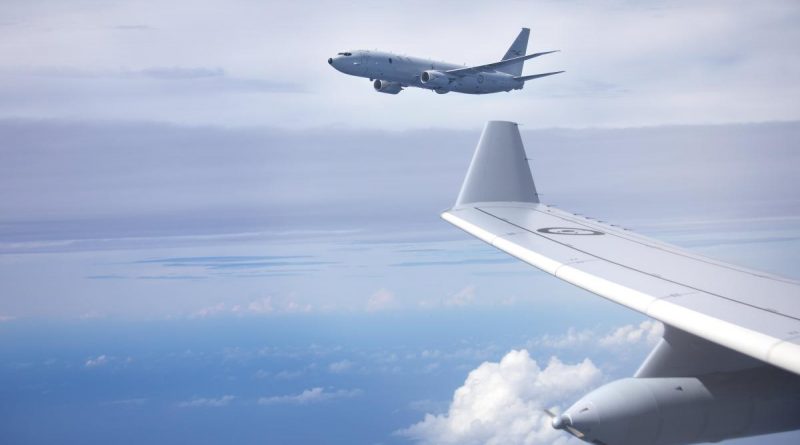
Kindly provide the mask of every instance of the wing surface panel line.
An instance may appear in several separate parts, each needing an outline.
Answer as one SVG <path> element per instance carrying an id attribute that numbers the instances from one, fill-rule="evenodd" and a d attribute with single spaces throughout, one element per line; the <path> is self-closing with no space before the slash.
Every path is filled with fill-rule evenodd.
<path id="1" fill-rule="evenodd" d="M 598 255 L 577 248 L 571 245 L 550 238 L 493 214 L 481 208 L 473 207 L 477 210 L 481 212 L 534 235 L 555 243 L 617 266 L 674 284 L 687 288 L 702 292 L 713 296 L 766 312 L 798 321 L 800 321 L 800 318 L 778 312 L 772 311 L 750 303 L 744 302 L 693 286 L 666 278 L 655 274 L 637 269 L 633 267 L 610 260 Z"/>
<path id="2" fill-rule="evenodd" d="M 729 264 L 721 262 L 715 259 L 692 253 L 683 252 L 663 243 L 656 243 L 648 242 L 636 239 L 627 234 L 618 233 L 616 230 L 610 230 L 604 225 L 594 224 L 589 221 L 585 221 L 577 220 L 566 215 L 563 215 L 563 211 L 557 210 L 561 215 L 551 212 L 543 211 L 537 208 L 520 206 L 513 206 L 514 208 L 530 210 L 564 220 L 587 228 L 598 229 L 602 229 L 606 234 L 647 247 L 659 250 L 674 255 L 693 260 L 696 260 L 717 267 L 728 269 L 736 272 L 745 273 L 756 277 L 780 282 L 791 285 L 800 286 L 800 282 L 785 278 L 766 274 Z M 512 224 L 511 222 L 492 214 L 492 216 Z M 487 212 L 479 207 L 473 207 L 478 210 Z"/>

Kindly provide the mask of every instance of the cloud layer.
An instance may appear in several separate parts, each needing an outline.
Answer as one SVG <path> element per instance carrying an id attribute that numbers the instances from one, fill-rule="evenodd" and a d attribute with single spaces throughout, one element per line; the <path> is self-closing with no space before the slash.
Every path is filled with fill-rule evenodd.
<path id="1" fill-rule="evenodd" d="M 364 0 L 349 4 L 345 14 L 338 3 L 313 4 L 298 2 L 276 6 L 272 2 L 179 0 L 167 9 L 140 2 L 119 2 L 73 8 L 48 2 L 4 2 L 4 20 L 0 33 L 0 117 L 104 119 L 147 119 L 188 124 L 261 125 L 268 121 L 282 127 L 352 126 L 362 128 L 424 128 L 432 126 L 473 128 L 489 118 L 514 119 L 536 127 L 563 126 L 615 126 L 739 122 L 798 119 L 800 60 L 793 44 L 800 39 L 797 23 L 800 9 L 796 1 L 631 2 L 623 0 L 518 2 L 507 8 L 486 8 L 478 2 L 464 2 L 457 12 L 446 2 L 410 2 L 406 8 L 387 10 Z M 566 70 L 566 74 L 530 82 L 523 91 L 479 97 L 453 94 L 442 96 L 414 88 L 392 97 L 374 92 L 368 80 L 339 74 L 324 62 L 332 55 L 347 48 L 379 49 L 473 65 L 497 61 L 522 26 L 533 28 L 529 51 L 558 50 L 562 52 L 526 63 L 526 73 Z M 303 33 L 296 33 L 296 23 L 303 23 Z M 448 39 L 429 39 L 434 32 Z"/>
<path id="2" fill-rule="evenodd" d="M 307 389 L 298 394 L 264 397 L 258 398 L 258 404 L 263 405 L 275 405 L 288 404 L 303 405 L 323 402 L 336 399 L 357 397 L 363 393 L 358 389 L 351 389 L 347 390 L 343 389 L 335 390 L 326 389 L 321 387 L 315 387 L 310 389 Z"/>

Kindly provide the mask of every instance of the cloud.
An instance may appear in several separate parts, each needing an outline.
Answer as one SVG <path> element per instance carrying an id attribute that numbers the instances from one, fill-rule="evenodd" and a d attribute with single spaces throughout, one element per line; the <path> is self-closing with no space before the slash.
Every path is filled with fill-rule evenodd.
<path id="1" fill-rule="evenodd" d="M 343 360 L 332 363 L 328 367 L 329 371 L 335 373 L 343 373 L 349 370 L 353 367 L 353 362 L 345 359 Z"/>
<path id="2" fill-rule="evenodd" d="M 364 392 L 359 389 L 343 390 L 338 390 L 332 391 L 326 390 L 321 387 L 316 387 L 305 390 L 299 394 L 293 395 L 274 396 L 268 397 L 262 397 L 258 399 L 258 403 L 262 405 L 292 404 L 301 405 L 316 403 L 336 399 L 356 397 Z"/>
<path id="3" fill-rule="evenodd" d="M 585 392 L 601 380 L 602 372 L 588 359 L 573 365 L 563 363 L 555 357 L 551 358 L 546 367 L 541 368 L 526 350 L 512 350 L 498 362 L 485 362 L 471 372 L 462 386 L 456 390 L 447 412 L 439 415 L 426 414 L 424 420 L 396 433 L 422 444 L 523 444 L 527 445 L 564 443 L 569 439 L 563 433 L 552 429 L 543 410 Z"/>
<path id="4" fill-rule="evenodd" d="M 89 358 L 85 363 L 85 367 L 90 368 L 103 366 L 108 364 L 111 360 L 110 356 L 104 355 L 100 355 L 94 358 Z"/>
<path id="5" fill-rule="evenodd" d="M 593 341 L 596 337 L 596 334 L 591 330 L 586 329 L 582 330 L 578 330 L 573 327 L 569 327 L 566 334 L 558 335 L 545 334 L 532 342 L 532 345 L 537 346 L 543 346 L 556 349 L 567 348 L 583 345 Z"/>
<path id="6" fill-rule="evenodd" d="M 647 320 L 637 325 L 627 325 L 617 328 L 607 335 L 598 340 L 598 345 L 606 347 L 624 347 L 639 344 L 644 344 L 650 346 L 654 346 L 663 336 L 664 327 L 662 323 L 651 320 Z"/>
<path id="7" fill-rule="evenodd" d="M 434 308 L 439 307 L 454 308 L 467 306 L 475 303 L 475 285 L 468 285 L 454 293 L 437 299 L 423 300 L 419 302 L 419 306 L 426 308 Z"/>
<path id="8" fill-rule="evenodd" d="M 131 398 L 129 399 L 125 399 L 115 400 L 103 403 L 103 405 L 114 406 L 141 406 L 148 402 L 148 398 Z"/>
<path id="9" fill-rule="evenodd" d="M 0 114 L 45 117 L 155 119 L 232 126 L 273 121 L 284 126 L 328 126 L 344 124 L 377 127 L 427 127 L 432 123 L 469 128 L 490 116 L 515 118 L 545 126 L 635 125 L 695 121 L 749 121 L 796 118 L 798 57 L 789 42 L 798 41 L 798 2 L 709 1 L 705 2 L 633 2 L 618 0 L 567 2 L 517 2 L 513 8 L 464 7 L 449 24 L 436 19 L 453 12 L 448 2 L 424 5 L 431 13 L 421 18 L 413 5 L 405 11 L 378 11 L 373 4 L 359 0 L 348 14 L 339 14 L 336 3 L 310 6 L 307 2 L 288 3 L 277 10 L 264 3 L 257 14 L 251 1 L 226 2 L 224 30 L 214 14 L 194 13 L 190 17 L 159 9 L 157 19 L 130 22 L 131 17 L 146 18 L 154 12 L 149 2 L 116 2 L 100 8 L 82 8 L 80 13 L 47 7 L 47 13 L 12 13 L 3 23 L 26 25 L 0 27 L 0 39 L 19 43 L 0 47 L 0 59 L 6 67 L 72 66 L 100 72 L 118 67 L 220 67 L 232 78 L 202 77 L 176 82 L 195 84 L 190 91 L 158 85 L 159 80 L 130 78 L 120 82 L 64 82 L 60 79 L 32 79 L 24 74 L 0 80 L 5 89 Z M 561 53 L 526 64 L 526 73 L 568 69 L 566 74 L 528 84 L 524 90 L 505 95 L 496 94 L 476 107 L 474 96 L 449 94 L 432 100 L 425 91 L 410 89 L 397 98 L 375 94 L 367 81 L 336 73 L 324 61 L 341 47 L 370 47 L 473 64 L 496 60 L 523 24 L 535 27 L 529 50 L 563 49 Z M 435 29 L 464 44 L 433 43 L 424 37 Z M 283 36 L 291 34 L 290 22 L 306 24 L 306 32 L 289 42 Z M 239 96 L 236 89 L 246 87 L 281 93 Z M 193 2 L 179 0 L 175 12 L 194 6 Z M 239 78 L 270 83 L 262 85 L 230 81 Z M 293 94 L 304 86 L 314 95 Z M 471 31 L 478 27 L 487 30 L 479 38 Z M 70 34 L 70 46 L 58 38 Z M 540 106 L 527 106 L 534 97 Z M 382 17 L 371 22 L 364 17 Z"/>
<path id="10" fill-rule="evenodd" d="M 247 306 L 246 311 L 250 313 L 259 314 L 268 314 L 274 312 L 275 308 L 272 301 L 272 297 L 264 297 L 250 302 Z M 235 312 L 238 308 L 234 308 Z"/>
<path id="11" fill-rule="evenodd" d="M 206 318 L 216 316 L 228 315 L 239 316 L 261 316 L 280 313 L 303 313 L 310 312 L 314 309 L 311 304 L 298 302 L 292 299 L 287 299 L 277 300 L 270 296 L 257 298 L 240 304 L 221 302 L 208 306 L 202 308 L 190 313 L 188 318 Z"/>
<path id="12" fill-rule="evenodd" d="M 518 261 L 513 258 L 508 258 L 504 257 L 502 258 L 470 259 L 456 260 L 421 261 L 412 261 L 396 263 L 391 265 L 393 267 L 420 267 L 443 266 L 477 265 L 506 264 Z"/>
<path id="13" fill-rule="evenodd" d="M 457 292 L 451 295 L 443 300 L 443 305 L 446 307 L 459 307 L 468 305 L 474 302 L 475 298 L 475 285 L 470 285 L 463 288 Z"/>
<path id="14" fill-rule="evenodd" d="M 148 25 L 140 24 L 122 24 L 120 25 L 113 26 L 113 29 L 117 30 L 126 31 L 147 31 L 153 30 L 157 29 Z"/>
<path id="15" fill-rule="evenodd" d="M 227 307 L 225 303 L 220 302 L 220 303 L 205 307 L 195 311 L 188 316 L 191 318 L 205 318 L 222 313 L 226 311 Z"/>
<path id="16" fill-rule="evenodd" d="M 380 289 L 370 296 L 366 305 L 366 311 L 373 312 L 389 309 L 396 306 L 395 297 L 393 293 L 385 289 Z"/>
<path id="17" fill-rule="evenodd" d="M 236 397 L 232 395 L 224 395 L 218 398 L 195 398 L 185 401 L 179 402 L 176 406 L 183 408 L 199 408 L 206 407 L 215 408 L 228 406 Z"/>
<path id="18" fill-rule="evenodd" d="M 646 320 L 637 325 L 630 324 L 617 327 L 603 333 L 590 329 L 579 330 L 573 327 L 569 328 L 565 334 L 559 335 L 546 334 L 528 342 L 529 347 L 535 348 L 542 347 L 554 349 L 573 349 L 587 347 L 596 347 L 608 349 L 617 349 L 636 346 L 653 347 L 663 335 L 663 324 L 653 320 Z"/>

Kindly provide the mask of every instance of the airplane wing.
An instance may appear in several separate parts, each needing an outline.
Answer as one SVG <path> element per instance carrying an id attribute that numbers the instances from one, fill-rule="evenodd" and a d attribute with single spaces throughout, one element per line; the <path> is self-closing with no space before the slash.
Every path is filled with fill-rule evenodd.
<path id="1" fill-rule="evenodd" d="M 445 71 L 446 74 L 456 76 L 462 76 L 470 74 L 474 74 L 487 71 L 492 71 L 499 67 L 516 63 L 556 52 L 559 50 L 554 51 L 542 52 L 511 58 L 497 62 L 477 66 L 454 69 Z"/>
<path id="2" fill-rule="evenodd" d="M 714 260 L 644 236 L 540 203 L 537 194 L 517 125 L 510 122 L 491 121 L 485 127 L 455 206 L 441 215 L 443 219 L 491 245 L 558 278 L 665 323 L 668 332 L 683 332 L 699 338 L 714 346 L 718 345 L 800 375 L 800 282 Z M 659 374 L 657 366 L 648 358 L 650 369 L 643 374 Z"/>

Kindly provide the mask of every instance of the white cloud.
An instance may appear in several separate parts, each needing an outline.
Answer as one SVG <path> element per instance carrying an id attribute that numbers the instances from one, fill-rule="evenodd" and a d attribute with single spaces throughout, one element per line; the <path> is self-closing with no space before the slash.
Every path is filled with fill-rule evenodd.
<path id="1" fill-rule="evenodd" d="M 193 14 L 191 18 L 138 1 L 82 10 L 79 18 L 73 11 L 50 11 L 46 14 L 12 12 L 9 20 L 30 25 L 0 27 L 0 40 L 12 42 L 0 48 L 5 88 L 0 115 L 10 116 L 144 119 L 193 123 L 220 123 L 229 126 L 273 122 L 281 126 L 321 126 L 353 122 L 370 127 L 424 127 L 433 122 L 470 128 L 484 120 L 486 114 L 520 119 L 543 126 L 635 125 L 695 121 L 752 121 L 796 118 L 798 57 L 789 42 L 797 41 L 797 1 L 630 2 L 622 0 L 567 2 L 518 2 L 511 8 L 463 7 L 449 24 L 438 19 L 444 14 L 455 14 L 449 2 L 425 3 L 427 18 L 414 13 L 418 7 L 387 11 L 360 0 L 346 13 L 329 20 L 339 6 L 323 4 L 310 9 L 305 1 L 274 7 L 269 3 L 226 2 L 224 22 L 236 25 L 222 30 L 215 14 Z M 404 91 L 389 107 L 366 81 L 335 72 L 324 61 L 338 49 L 366 46 L 471 64 L 495 61 L 523 24 L 534 28 L 529 50 L 563 49 L 561 53 L 526 64 L 526 74 L 566 68 L 567 74 L 529 84 L 523 91 L 495 96 L 475 107 L 475 97 L 451 94 L 433 101 L 421 90 Z M 120 28 L 91 26 L 95 23 L 121 23 L 133 16 L 145 18 L 154 29 L 182 29 L 181 33 L 137 31 L 136 39 L 120 37 Z M 308 29 L 291 45 L 279 37 L 291 31 L 287 24 L 302 21 Z M 268 61 L 231 48 L 247 47 L 253 41 L 265 42 L 260 47 L 273 58 Z M 430 30 L 438 30 L 463 45 L 427 39 Z M 127 75 L 103 76 L 122 65 L 131 67 Z M 69 46 L 57 37 L 67 32 L 72 36 Z M 487 31 L 478 36 L 472 31 L 478 26 Z M 541 106 L 526 106 L 533 97 Z M 20 67 L 40 68 L 30 74 Z M 97 106 L 97 98 L 106 98 L 102 107 Z M 182 0 L 177 3 L 194 7 L 194 3 Z M 40 29 L 53 29 L 59 32 L 43 33 Z M 296 67 L 291 70 L 279 70 L 284 65 Z M 413 21 L 415 30 L 404 25 Z"/>
<path id="2" fill-rule="evenodd" d="M 468 305 L 474 302 L 475 298 L 475 285 L 470 285 L 463 288 L 454 294 L 450 296 L 443 301 L 444 306 L 449 307 L 459 307 Z"/>
<path id="3" fill-rule="evenodd" d="M 271 313 L 275 311 L 271 297 L 265 297 L 250 302 L 247 307 L 247 312 L 258 314 L 266 314 Z M 239 310 L 239 307 L 234 308 Z"/>
<path id="4" fill-rule="evenodd" d="M 149 400 L 145 398 L 131 398 L 129 399 L 125 399 L 115 400 L 103 403 L 103 405 L 116 406 L 139 406 L 144 405 Z"/>
<path id="5" fill-rule="evenodd" d="M 206 318 L 210 316 L 216 315 L 226 310 L 226 305 L 223 303 L 219 303 L 214 305 L 202 308 L 190 314 L 190 318 Z"/>
<path id="6" fill-rule="evenodd" d="M 245 316 L 252 315 L 267 315 L 275 313 L 288 313 L 309 312 L 314 309 L 310 304 L 298 302 L 292 299 L 277 300 L 270 296 L 250 300 L 242 304 L 228 304 L 224 302 L 220 302 L 209 306 L 204 307 L 191 313 L 188 318 L 205 318 L 214 316 L 225 315 Z"/>
<path id="7" fill-rule="evenodd" d="M 592 341 L 597 337 L 596 333 L 591 330 L 578 330 L 573 327 L 570 327 L 565 335 L 554 335 L 546 334 L 534 340 L 533 344 L 537 346 L 543 346 L 556 349 L 573 347 L 585 344 Z"/>
<path id="8" fill-rule="evenodd" d="M 112 359 L 108 356 L 103 354 L 98 356 L 94 358 L 89 358 L 85 363 L 85 367 L 89 368 L 103 366 L 108 364 Z"/>
<path id="9" fill-rule="evenodd" d="M 443 307 L 454 308 L 467 306 L 475 303 L 476 298 L 475 287 L 474 285 L 468 285 L 454 293 L 443 297 L 429 300 L 423 300 L 419 302 L 419 305 L 424 308 L 430 308 Z"/>
<path id="10" fill-rule="evenodd" d="M 345 360 L 338 361 L 330 364 L 328 367 L 329 370 L 334 373 L 342 373 L 347 371 L 351 369 L 353 365 L 351 361 L 344 359 Z"/>
<path id="11" fill-rule="evenodd" d="M 598 344 L 605 347 L 622 347 L 631 345 L 642 344 L 654 346 L 663 335 L 664 327 L 662 323 L 650 320 L 646 320 L 638 325 L 626 325 L 618 328 L 598 340 Z"/>
<path id="12" fill-rule="evenodd" d="M 222 397 L 216 398 L 195 398 L 185 401 L 179 402 L 177 405 L 182 408 L 211 407 L 215 408 L 228 406 L 236 397 L 232 395 L 223 395 Z"/>
<path id="13" fill-rule="evenodd" d="M 366 306 L 367 311 L 372 312 L 389 309 L 396 305 L 395 297 L 393 293 L 385 289 L 380 289 L 368 298 Z"/>
<path id="14" fill-rule="evenodd" d="M 546 367 L 542 369 L 526 350 L 513 350 L 505 355 L 500 362 L 485 362 L 469 373 L 464 385 L 456 390 L 447 413 L 439 415 L 427 414 L 422 421 L 397 433 L 424 444 L 559 444 L 568 442 L 568 436 L 551 428 L 543 409 L 583 393 L 601 380 L 602 372 L 588 359 L 573 365 L 563 363 L 555 357 L 551 358 Z"/>
<path id="15" fill-rule="evenodd" d="M 358 389 L 329 391 L 319 387 L 315 387 L 294 395 L 286 395 L 280 396 L 262 397 L 258 399 L 258 403 L 262 405 L 289 404 L 295 404 L 300 405 L 316 403 L 335 399 L 355 397 L 363 393 Z"/>
<path id="16" fill-rule="evenodd" d="M 663 323 L 651 320 L 646 320 L 637 325 L 630 324 L 613 328 L 604 334 L 590 329 L 580 330 L 570 327 L 565 334 L 559 335 L 546 334 L 530 341 L 527 345 L 532 348 L 543 347 L 555 349 L 572 349 L 582 347 L 599 347 L 609 349 L 618 349 L 622 347 L 640 346 L 647 347 L 653 347 L 663 335 Z"/>

